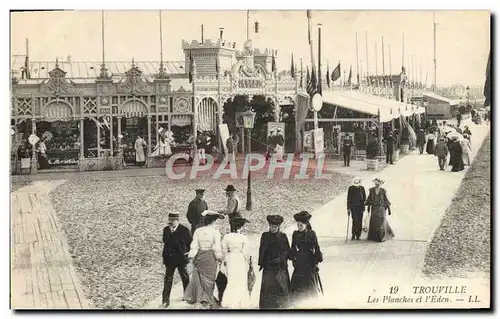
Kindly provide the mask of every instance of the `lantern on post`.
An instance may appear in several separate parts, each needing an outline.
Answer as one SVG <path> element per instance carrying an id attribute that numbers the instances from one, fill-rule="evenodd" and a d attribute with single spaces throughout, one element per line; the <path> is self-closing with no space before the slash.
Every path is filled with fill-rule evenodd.
<path id="1" fill-rule="evenodd" d="M 256 113 L 249 107 L 244 112 L 240 114 L 243 120 L 243 126 L 247 131 L 247 135 L 248 153 L 250 156 L 251 152 L 251 130 L 253 130 Z M 249 166 L 247 184 L 247 191 L 246 210 L 251 212 L 252 208 L 252 198 L 251 185 L 251 181 L 250 160 L 248 163 Z"/>

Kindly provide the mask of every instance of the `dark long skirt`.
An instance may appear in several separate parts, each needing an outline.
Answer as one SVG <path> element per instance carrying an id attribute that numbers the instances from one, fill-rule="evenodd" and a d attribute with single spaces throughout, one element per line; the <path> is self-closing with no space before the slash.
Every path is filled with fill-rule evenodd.
<path id="1" fill-rule="evenodd" d="M 457 172 L 461 171 L 465 169 L 463 159 L 461 148 L 453 147 L 452 148 L 450 152 L 450 158 L 449 165 L 452 166 L 451 172 Z"/>
<path id="2" fill-rule="evenodd" d="M 373 241 L 382 242 L 394 238 L 394 233 L 388 222 L 386 217 L 386 213 L 385 209 L 381 206 L 372 206 L 368 237 L 367 239 Z"/>
<path id="3" fill-rule="evenodd" d="M 307 268 L 295 268 L 291 280 L 291 288 L 292 296 L 294 301 L 299 302 L 302 300 L 319 296 L 322 292 L 320 281 L 319 272 L 316 266 L 311 270 L 308 266 Z"/>
<path id="4" fill-rule="evenodd" d="M 428 154 L 434 154 L 435 148 L 435 141 L 433 140 L 428 140 L 427 144 L 426 151 Z"/>
<path id="5" fill-rule="evenodd" d="M 214 298 L 215 280 L 217 273 L 217 263 L 214 252 L 213 250 L 199 251 L 193 262 L 193 270 L 191 279 L 184 293 L 184 300 L 190 304 L 199 303 L 206 304 L 213 307 L 217 307 L 218 305 L 216 299 Z"/>
<path id="6" fill-rule="evenodd" d="M 274 309 L 285 308 L 289 305 L 290 287 L 290 279 L 287 267 L 280 269 L 264 268 L 262 275 L 262 281 L 260 293 L 259 308 L 262 309 Z"/>

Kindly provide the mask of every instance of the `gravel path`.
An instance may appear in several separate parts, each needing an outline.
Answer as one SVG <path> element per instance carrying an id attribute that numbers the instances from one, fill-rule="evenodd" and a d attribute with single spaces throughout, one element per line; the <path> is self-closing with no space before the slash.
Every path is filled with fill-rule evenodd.
<path id="1" fill-rule="evenodd" d="M 465 176 L 435 235 L 426 254 L 423 274 L 430 277 L 440 276 L 463 277 L 470 273 L 481 272 L 490 273 L 491 237 L 490 213 L 491 209 L 490 187 L 491 183 L 490 178 L 491 160 L 490 137 L 487 137 L 477 155 L 473 164 Z"/>
<path id="2" fill-rule="evenodd" d="M 161 258 L 162 243 L 161 238 L 168 212 L 179 210 L 182 216 L 181 223 L 188 225 L 184 216 L 189 202 L 194 198 L 194 189 L 201 187 L 207 190 L 205 196 L 210 209 L 222 209 L 225 205 L 224 189 L 228 183 L 205 178 L 194 180 L 168 181 L 165 176 L 147 177 L 137 177 L 96 179 L 89 177 L 81 177 L 66 182 L 51 193 L 51 199 L 69 243 L 69 249 L 74 261 L 86 294 L 96 308 L 140 308 L 156 296 L 163 284 L 164 269 Z M 327 180 L 292 180 L 286 181 L 267 179 L 258 179 L 253 181 L 253 212 L 242 212 L 252 223 L 245 228 L 248 234 L 260 233 L 268 228 L 265 215 L 278 213 L 284 216 L 285 220 L 291 221 L 293 214 L 303 209 L 312 211 L 330 200 L 343 191 L 351 180 L 351 176 L 332 173 L 334 178 Z M 236 180 L 232 182 L 238 190 L 243 206 L 245 202 L 246 180 Z M 228 231 L 228 222 L 224 220 L 220 222 L 223 235 Z"/>

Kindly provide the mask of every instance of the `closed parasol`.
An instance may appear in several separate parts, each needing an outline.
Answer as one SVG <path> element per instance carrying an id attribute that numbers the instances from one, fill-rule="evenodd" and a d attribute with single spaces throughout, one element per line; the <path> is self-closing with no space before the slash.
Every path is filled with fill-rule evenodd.
<path id="1" fill-rule="evenodd" d="M 218 301 L 221 302 L 225 289 L 226 289 L 228 280 L 226 275 L 222 272 L 222 266 L 219 266 L 219 271 L 218 273 L 215 281 L 217 286 L 218 294 Z"/>
<path id="2" fill-rule="evenodd" d="M 254 286 L 256 279 L 256 277 L 253 268 L 252 261 L 252 257 L 250 257 L 249 264 L 249 268 L 247 277 L 247 281 L 248 287 L 249 295 L 251 295 L 252 290 Z"/>

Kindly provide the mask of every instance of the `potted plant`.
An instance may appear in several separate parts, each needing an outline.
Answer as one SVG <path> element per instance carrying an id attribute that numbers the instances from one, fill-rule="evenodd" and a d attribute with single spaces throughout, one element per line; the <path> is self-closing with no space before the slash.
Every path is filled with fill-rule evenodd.
<path id="1" fill-rule="evenodd" d="M 366 166 L 367 170 L 378 170 L 378 161 L 377 157 L 379 152 L 379 146 L 376 139 L 372 139 L 367 145 L 366 150 L 366 160 L 365 158 Z"/>

